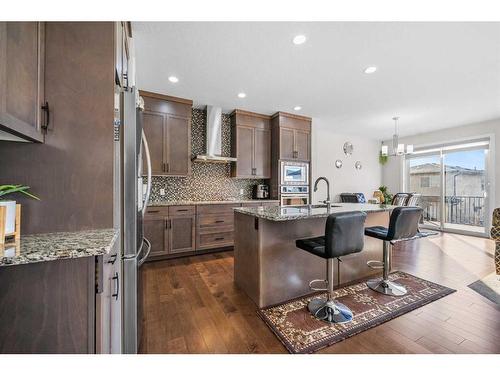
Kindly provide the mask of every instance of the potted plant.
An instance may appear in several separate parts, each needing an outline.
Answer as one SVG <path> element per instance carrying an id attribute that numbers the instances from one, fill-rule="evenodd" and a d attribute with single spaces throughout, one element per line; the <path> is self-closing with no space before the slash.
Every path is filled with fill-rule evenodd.
<path id="1" fill-rule="evenodd" d="M 379 189 L 383 195 L 384 197 L 384 201 L 386 204 L 390 204 L 392 201 L 393 196 L 388 190 L 387 186 L 382 185 L 382 186 L 379 187 Z"/>
<path id="2" fill-rule="evenodd" d="M 23 185 L 0 185 L 0 206 L 6 207 L 6 212 L 5 233 L 15 233 L 16 205 L 16 200 L 3 200 L 4 197 L 10 194 L 17 193 L 21 193 L 29 197 L 38 200 L 40 199 L 27 191 L 31 187 Z"/>

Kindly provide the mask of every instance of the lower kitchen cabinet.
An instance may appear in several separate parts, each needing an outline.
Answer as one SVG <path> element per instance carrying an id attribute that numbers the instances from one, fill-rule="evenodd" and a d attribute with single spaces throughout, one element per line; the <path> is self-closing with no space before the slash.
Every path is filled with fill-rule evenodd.
<path id="1" fill-rule="evenodd" d="M 169 241 L 168 236 L 169 232 L 167 227 L 168 225 L 168 216 L 164 217 L 151 215 L 146 214 L 144 220 L 144 237 L 148 239 L 151 244 L 151 249 L 150 253 L 149 258 L 155 258 L 153 257 L 168 255 L 168 243 Z"/>
<path id="2" fill-rule="evenodd" d="M 82 257 L 84 258 L 65 259 L 4 267 L 0 267 L 0 332 L 0 353 L 28 353 L 88 354 L 96 352 L 96 332 L 95 328 L 96 308 L 96 257 Z"/>
<path id="3" fill-rule="evenodd" d="M 102 354 L 121 353 L 121 303 L 120 294 L 121 272 L 120 259 L 118 259 L 118 248 L 116 247 L 108 254 L 97 258 L 96 268 L 97 276 L 96 305 L 96 353 Z"/>
<path id="4" fill-rule="evenodd" d="M 144 236 L 151 242 L 151 250 L 149 259 L 153 260 L 170 255 L 186 252 L 195 251 L 195 241 L 196 219 L 194 206 L 173 206 L 169 207 L 149 207 L 144 219 Z"/>
<path id="5" fill-rule="evenodd" d="M 197 251 L 213 250 L 231 247 L 234 243 L 234 208 L 242 207 L 272 206 L 279 205 L 278 201 L 263 201 L 244 202 L 243 204 L 231 202 L 216 204 L 181 205 L 168 207 L 160 206 L 154 206 L 148 207 L 144 222 L 144 236 L 150 241 L 152 246 L 149 260 L 157 260 L 177 256 L 183 253 L 191 255 Z"/>
<path id="6" fill-rule="evenodd" d="M 195 220 L 196 218 L 193 213 L 192 215 L 169 216 L 169 234 L 168 253 L 173 254 L 191 251 L 195 251 Z"/>

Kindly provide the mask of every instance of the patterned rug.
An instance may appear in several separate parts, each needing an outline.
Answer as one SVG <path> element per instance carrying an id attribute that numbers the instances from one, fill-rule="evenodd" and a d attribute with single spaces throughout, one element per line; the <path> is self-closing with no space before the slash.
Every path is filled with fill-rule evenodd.
<path id="1" fill-rule="evenodd" d="M 296 299 L 258 310 L 258 314 L 272 330 L 285 346 L 290 353 L 310 353 L 331 345 L 411 311 L 454 292 L 455 290 L 424 280 L 403 272 L 396 272 L 391 274 L 389 278 L 405 286 L 409 292 L 404 296 L 399 297 L 387 296 L 369 289 L 363 281 L 336 289 L 333 296 L 348 307 L 355 313 L 352 322 L 340 324 L 331 324 L 314 318 L 307 309 L 307 305 L 311 298 L 326 295 L 321 292 Z"/>

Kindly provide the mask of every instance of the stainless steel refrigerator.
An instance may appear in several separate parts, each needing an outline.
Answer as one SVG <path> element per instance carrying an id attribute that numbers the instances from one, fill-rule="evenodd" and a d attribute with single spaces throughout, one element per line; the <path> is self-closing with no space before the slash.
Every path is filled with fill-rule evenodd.
<path id="1" fill-rule="evenodd" d="M 135 87 L 117 93 L 115 108 L 119 107 L 119 120 L 115 124 L 115 145 L 120 144 L 115 151 L 115 222 L 119 223 L 121 238 L 121 266 L 122 278 L 121 287 L 122 309 L 122 352 L 129 354 L 137 353 L 139 348 L 141 329 L 142 308 L 141 301 L 141 267 L 148 256 L 151 249 L 150 243 L 143 235 L 143 220 L 151 189 L 151 166 L 148 146 L 142 127 L 142 101 Z M 147 184 L 145 191 L 143 187 L 143 157 L 146 167 Z"/>

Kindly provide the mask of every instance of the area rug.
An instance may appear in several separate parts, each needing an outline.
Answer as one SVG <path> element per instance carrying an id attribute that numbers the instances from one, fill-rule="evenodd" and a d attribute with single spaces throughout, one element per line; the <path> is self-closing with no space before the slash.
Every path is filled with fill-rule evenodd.
<path id="1" fill-rule="evenodd" d="M 405 286 L 409 292 L 404 296 L 396 297 L 383 295 L 368 288 L 364 282 L 365 280 L 337 289 L 334 293 L 335 299 L 348 306 L 354 313 L 352 322 L 340 324 L 331 324 L 314 318 L 307 309 L 308 302 L 315 297 L 324 297 L 325 293 L 316 293 L 258 310 L 259 315 L 273 331 L 290 353 L 311 353 L 331 345 L 411 311 L 456 291 L 446 287 L 411 275 L 403 272 L 396 272 L 391 274 L 389 278 Z"/>
<path id="2" fill-rule="evenodd" d="M 484 297 L 497 304 L 500 306 L 500 276 L 493 273 L 484 278 L 476 281 L 467 286 L 472 289 Z"/>

